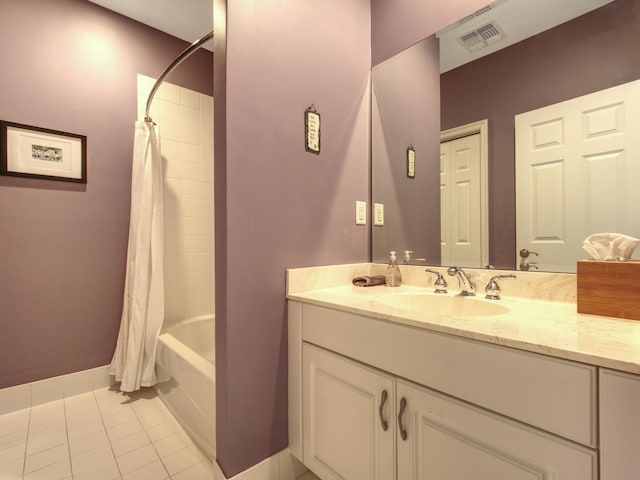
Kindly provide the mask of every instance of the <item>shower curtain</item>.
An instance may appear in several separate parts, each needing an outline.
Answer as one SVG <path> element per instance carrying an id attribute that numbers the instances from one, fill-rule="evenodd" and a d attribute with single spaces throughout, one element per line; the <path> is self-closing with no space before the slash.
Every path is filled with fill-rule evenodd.
<path id="1" fill-rule="evenodd" d="M 132 172 L 131 205 L 125 286 L 121 323 L 116 347 L 109 371 L 121 384 L 119 389 L 125 393 L 156 384 L 155 363 L 157 338 L 164 318 L 163 241 L 163 184 L 162 167 L 157 130 L 154 123 L 136 122 Z"/>

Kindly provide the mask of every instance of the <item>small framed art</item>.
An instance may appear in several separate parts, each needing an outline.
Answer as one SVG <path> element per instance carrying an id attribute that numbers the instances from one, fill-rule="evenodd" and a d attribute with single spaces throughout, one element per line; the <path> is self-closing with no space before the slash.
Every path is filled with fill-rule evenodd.
<path id="1" fill-rule="evenodd" d="M 4 175 L 45 179 L 81 183 L 87 183 L 86 164 L 86 136 L 4 121 L 0 121 L 0 174 Z"/>

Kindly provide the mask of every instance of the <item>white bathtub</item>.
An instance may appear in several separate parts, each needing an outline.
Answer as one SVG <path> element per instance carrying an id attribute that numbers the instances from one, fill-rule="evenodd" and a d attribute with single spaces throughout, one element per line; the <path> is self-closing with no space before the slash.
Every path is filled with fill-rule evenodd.
<path id="1" fill-rule="evenodd" d="M 215 387 L 214 344 L 215 324 L 213 314 L 188 319 L 171 326 L 159 334 L 156 364 L 158 379 L 156 387 L 158 394 L 168 408 L 204 453 L 213 461 L 215 457 Z"/>

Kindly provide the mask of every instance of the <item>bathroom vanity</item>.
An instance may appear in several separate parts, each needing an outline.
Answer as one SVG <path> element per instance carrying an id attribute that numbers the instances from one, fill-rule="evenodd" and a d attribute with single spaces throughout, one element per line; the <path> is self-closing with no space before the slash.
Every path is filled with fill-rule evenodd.
<path id="1" fill-rule="evenodd" d="M 471 298 L 435 295 L 429 287 L 355 287 L 346 282 L 313 282 L 320 287 L 299 291 L 290 279 L 288 293 L 289 331 L 289 435 L 291 452 L 323 480 L 406 479 L 444 480 L 466 478 L 501 480 L 527 479 L 582 480 L 632 480 L 640 470 L 637 448 L 640 441 L 640 322 L 577 314 L 575 304 L 506 297 L 492 304 L 481 295 Z M 363 267 L 355 266 L 343 280 Z M 459 304 L 470 299 L 472 307 Z"/>

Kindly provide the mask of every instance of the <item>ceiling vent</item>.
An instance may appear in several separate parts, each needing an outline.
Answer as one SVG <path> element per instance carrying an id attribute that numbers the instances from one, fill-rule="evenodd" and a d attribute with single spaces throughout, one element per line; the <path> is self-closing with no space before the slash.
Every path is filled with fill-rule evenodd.
<path id="1" fill-rule="evenodd" d="M 505 36 L 502 30 L 495 21 L 492 21 L 479 27 L 472 31 L 459 36 L 458 39 L 469 52 L 474 52 L 497 42 L 505 38 Z"/>

